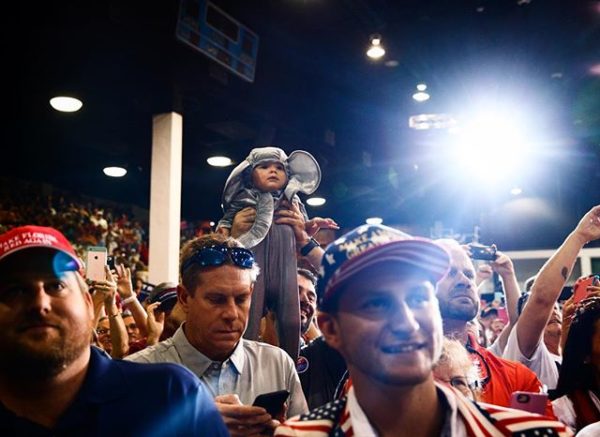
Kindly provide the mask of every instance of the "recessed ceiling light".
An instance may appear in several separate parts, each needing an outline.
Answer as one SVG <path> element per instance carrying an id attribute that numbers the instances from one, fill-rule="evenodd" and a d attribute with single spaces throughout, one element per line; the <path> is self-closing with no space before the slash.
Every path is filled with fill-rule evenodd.
<path id="1" fill-rule="evenodd" d="M 366 219 L 366 223 L 372 225 L 379 225 L 383 223 L 383 219 L 379 217 L 371 217 Z"/>
<path id="2" fill-rule="evenodd" d="M 102 170 L 106 176 L 113 177 L 122 177 L 126 175 L 127 171 L 125 168 L 116 166 L 109 166 L 111 167 L 106 167 Z"/>
<path id="3" fill-rule="evenodd" d="M 517 196 L 521 194 L 522 193 L 522 189 L 519 187 L 515 187 L 511 189 L 510 192 L 512 195 Z"/>
<path id="4" fill-rule="evenodd" d="M 207 159 L 207 163 L 212 166 L 217 167 L 225 167 L 229 166 L 233 164 L 233 161 L 229 158 L 225 156 L 213 156 L 208 158 Z"/>
<path id="5" fill-rule="evenodd" d="M 52 97 L 49 102 L 52 107 L 56 110 L 62 112 L 75 112 L 82 108 L 83 102 L 80 100 L 72 97 L 62 96 Z"/>
<path id="6" fill-rule="evenodd" d="M 425 91 L 427 89 L 427 85 L 423 83 L 420 83 L 419 85 L 418 83 L 416 87 L 418 91 Z"/>
<path id="7" fill-rule="evenodd" d="M 412 96 L 413 99 L 418 102 L 422 102 L 427 101 L 430 97 L 430 96 L 427 92 L 421 91 L 415 92 Z"/>
<path id="8" fill-rule="evenodd" d="M 326 203 L 326 199 L 321 197 L 312 197 L 308 199 L 307 198 L 306 202 L 308 205 L 313 206 L 321 206 L 325 204 Z"/>
<path id="9" fill-rule="evenodd" d="M 384 48 L 381 44 L 381 36 L 376 34 L 370 37 L 370 42 L 371 44 L 369 48 L 366 53 L 368 57 L 372 59 L 377 60 L 384 56 L 386 52 Z"/>

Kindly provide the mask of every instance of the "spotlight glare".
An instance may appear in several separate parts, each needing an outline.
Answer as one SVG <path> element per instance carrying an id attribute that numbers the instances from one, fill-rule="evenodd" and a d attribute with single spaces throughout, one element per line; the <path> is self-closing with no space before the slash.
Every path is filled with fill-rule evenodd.
<path id="1" fill-rule="evenodd" d="M 478 181 L 487 184 L 493 184 L 512 176 L 520 174 L 524 171 L 523 167 L 526 156 L 529 152 L 529 144 L 525 142 L 523 133 L 516 119 L 509 114 L 489 113 L 484 112 L 464 125 L 459 133 L 451 137 L 455 139 L 454 153 L 457 163 L 462 167 L 462 171 L 471 178 L 476 177 Z"/>
<path id="2" fill-rule="evenodd" d="M 49 102 L 52 107 L 56 110 L 62 112 L 75 112 L 79 110 L 83 105 L 82 101 L 78 99 L 72 97 L 62 96 L 52 97 Z"/>
<path id="3" fill-rule="evenodd" d="M 369 217 L 371 218 L 367 218 L 365 222 L 368 224 L 373 225 L 380 225 L 383 223 L 383 219 L 380 217 Z"/>
<path id="4" fill-rule="evenodd" d="M 115 166 L 104 167 L 103 171 L 106 176 L 113 177 L 122 177 L 126 175 L 128 170 L 124 169 L 126 168 Z"/>
<path id="5" fill-rule="evenodd" d="M 416 86 L 416 87 L 418 91 L 425 91 L 427 89 L 427 85 L 423 83 L 421 83 Z"/>
<path id="6" fill-rule="evenodd" d="M 233 164 L 233 161 L 229 158 L 225 156 L 213 156 L 208 158 L 207 159 L 207 163 L 210 165 L 214 167 L 225 167 L 229 166 Z"/>
<path id="7" fill-rule="evenodd" d="M 308 205 L 313 206 L 321 206 L 325 204 L 326 203 L 326 199 L 321 197 L 312 197 L 308 199 L 307 198 L 306 202 Z"/>

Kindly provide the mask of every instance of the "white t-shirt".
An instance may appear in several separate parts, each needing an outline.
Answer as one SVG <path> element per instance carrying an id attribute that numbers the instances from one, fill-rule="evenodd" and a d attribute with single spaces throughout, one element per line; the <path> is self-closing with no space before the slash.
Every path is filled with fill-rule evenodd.
<path id="1" fill-rule="evenodd" d="M 552 389 L 556 388 L 559 374 L 557 364 L 562 362 L 562 357 L 549 352 L 542 339 L 530 358 L 525 357 L 522 353 L 518 344 L 517 331 L 518 321 L 513 328 L 508 338 L 503 354 L 503 358 L 519 362 L 523 364 L 535 373 L 542 384 L 546 385 L 548 389 Z"/>

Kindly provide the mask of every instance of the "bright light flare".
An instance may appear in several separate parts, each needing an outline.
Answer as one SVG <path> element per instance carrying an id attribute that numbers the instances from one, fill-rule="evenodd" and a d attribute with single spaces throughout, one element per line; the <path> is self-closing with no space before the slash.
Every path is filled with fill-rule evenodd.
<path id="1" fill-rule="evenodd" d="M 518 175 L 522 170 L 529 147 L 524 134 L 518 123 L 511 116 L 497 113 L 481 114 L 463 125 L 461 131 L 454 137 L 456 141 L 454 150 L 455 158 L 465 173 L 472 180 L 474 176 L 479 182 L 495 183 L 507 179 L 512 175 Z"/>
<path id="2" fill-rule="evenodd" d="M 311 197 L 306 200 L 306 203 L 311 206 L 321 206 L 325 204 L 326 203 L 326 199 L 321 197 Z"/>
<path id="3" fill-rule="evenodd" d="M 510 194 L 514 195 L 512 196 L 517 196 L 521 194 L 522 194 L 522 188 L 518 187 L 514 187 L 510 190 Z"/>

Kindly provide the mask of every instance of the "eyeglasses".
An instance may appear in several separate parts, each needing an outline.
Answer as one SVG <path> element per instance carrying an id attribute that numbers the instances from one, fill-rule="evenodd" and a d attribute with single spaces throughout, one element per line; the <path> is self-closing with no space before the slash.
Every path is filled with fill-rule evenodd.
<path id="1" fill-rule="evenodd" d="M 184 263 L 181 269 L 182 273 L 194 264 L 203 267 L 219 266 L 225 263 L 229 259 L 237 266 L 246 269 L 252 268 L 254 264 L 254 255 L 250 250 L 238 247 L 228 247 L 224 245 L 212 245 L 200 249 L 190 258 Z"/>

